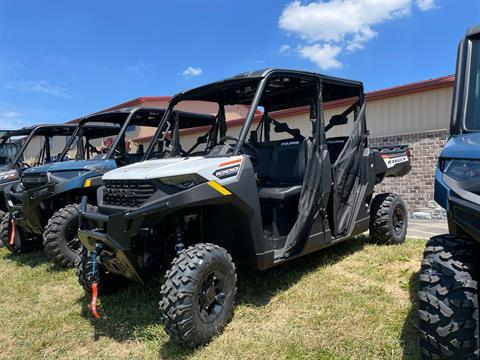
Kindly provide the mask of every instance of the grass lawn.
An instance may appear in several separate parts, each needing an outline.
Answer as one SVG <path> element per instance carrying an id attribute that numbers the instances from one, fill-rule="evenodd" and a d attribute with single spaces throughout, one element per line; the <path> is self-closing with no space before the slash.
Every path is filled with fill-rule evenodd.
<path id="1" fill-rule="evenodd" d="M 0 358 L 10 359 L 63 358 L 132 358 L 283 359 L 419 359 L 418 336 L 416 329 L 416 292 L 418 285 L 418 274 L 424 241 L 410 240 L 400 246 L 378 246 L 368 243 L 366 237 L 357 237 L 317 253 L 264 272 L 240 270 L 237 301 L 234 318 L 223 333 L 205 347 L 193 350 L 184 349 L 170 342 L 161 325 L 157 308 L 160 284 L 154 283 L 145 288 L 135 284 L 116 294 L 102 297 L 100 309 L 105 318 L 96 321 L 90 316 L 87 306 L 88 299 L 76 281 L 73 271 L 57 270 L 42 252 L 12 256 L 4 249 L 0 249 L 0 309 Z"/>

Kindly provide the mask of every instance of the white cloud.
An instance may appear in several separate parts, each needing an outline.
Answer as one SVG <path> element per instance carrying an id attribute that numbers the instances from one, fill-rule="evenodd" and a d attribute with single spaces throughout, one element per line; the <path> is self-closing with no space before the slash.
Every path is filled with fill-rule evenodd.
<path id="1" fill-rule="evenodd" d="M 151 64 L 143 60 L 139 60 L 137 63 L 128 67 L 128 71 L 131 72 L 135 73 L 138 75 L 139 75 L 143 76 L 146 70 L 151 67 Z"/>
<path id="2" fill-rule="evenodd" d="M 418 8 L 422 11 L 427 11 L 436 7 L 435 0 L 416 0 L 415 3 Z"/>
<path id="3" fill-rule="evenodd" d="M 5 110 L 0 113 L 0 120 L 1 128 L 4 129 L 17 129 L 31 124 L 30 122 L 26 121 L 22 118 L 18 112 L 14 111 Z"/>
<path id="4" fill-rule="evenodd" d="M 42 93 L 54 96 L 59 98 L 68 99 L 72 98 L 72 97 L 68 90 L 61 86 L 49 83 L 47 80 L 42 80 L 38 81 L 15 81 L 6 83 L 5 86 L 6 88 L 14 90 L 23 92 L 27 92 Z"/>
<path id="5" fill-rule="evenodd" d="M 0 116 L 3 118 L 10 119 L 18 117 L 20 114 L 18 112 L 12 111 L 3 111 Z"/>
<path id="6" fill-rule="evenodd" d="M 313 62 L 320 68 L 323 70 L 331 69 L 339 69 L 343 66 L 341 62 L 336 59 L 341 50 L 340 46 L 333 46 L 329 44 L 320 45 L 317 43 L 310 46 L 304 46 L 299 48 L 299 52 L 301 56 Z"/>
<path id="7" fill-rule="evenodd" d="M 287 44 L 282 44 L 279 49 L 278 52 L 280 53 L 284 53 L 291 49 L 291 46 Z"/>
<path id="8" fill-rule="evenodd" d="M 188 78 L 198 76 L 202 74 L 203 73 L 202 68 L 189 66 L 182 72 L 182 75 Z"/>
<path id="9" fill-rule="evenodd" d="M 390 20 L 401 18 L 411 14 L 413 0 L 334 0 L 305 3 L 295 0 L 285 7 L 279 19 L 279 27 L 300 39 L 303 43 L 299 48 L 300 55 L 311 60 L 323 69 L 341 67 L 341 62 L 337 58 L 343 51 L 352 52 L 364 48 L 367 42 L 378 35 L 374 28 L 375 26 Z M 415 4 L 423 11 L 433 8 L 434 0 L 416 0 Z M 327 63 L 320 64 L 321 59 Z"/>

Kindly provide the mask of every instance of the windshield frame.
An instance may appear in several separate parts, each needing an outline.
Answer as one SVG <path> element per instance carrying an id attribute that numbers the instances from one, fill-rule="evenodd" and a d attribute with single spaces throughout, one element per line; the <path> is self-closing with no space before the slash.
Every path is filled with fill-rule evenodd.
<path id="1" fill-rule="evenodd" d="M 474 125 L 472 124 L 468 124 L 468 119 L 475 114 L 473 114 L 473 110 L 477 108 L 480 115 L 480 37 L 476 36 L 468 39 L 466 77 L 464 87 L 466 96 L 465 97 L 465 102 L 463 114 L 463 129 L 468 132 L 480 132 L 480 119 L 478 119 L 478 128 L 470 128 L 466 125 Z M 470 91 L 472 80 L 476 83 L 477 91 L 479 96 L 476 98 Z M 476 64 L 479 68 L 473 68 L 473 57 L 476 56 Z"/>

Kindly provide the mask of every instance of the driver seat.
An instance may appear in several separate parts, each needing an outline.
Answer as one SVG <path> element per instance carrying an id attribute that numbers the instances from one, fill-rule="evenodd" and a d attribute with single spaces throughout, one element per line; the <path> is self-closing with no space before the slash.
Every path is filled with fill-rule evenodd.
<path id="1" fill-rule="evenodd" d="M 261 159 L 264 164 L 258 164 L 257 169 L 257 176 L 260 180 L 259 193 L 259 197 L 262 202 L 283 202 L 297 200 L 300 196 L 307 159 L 308 140 L 301 138 L 299 139 L 292 139 L 275 142 L 272 150 L 271 157 L 265 165 L 265 159 Z"/>

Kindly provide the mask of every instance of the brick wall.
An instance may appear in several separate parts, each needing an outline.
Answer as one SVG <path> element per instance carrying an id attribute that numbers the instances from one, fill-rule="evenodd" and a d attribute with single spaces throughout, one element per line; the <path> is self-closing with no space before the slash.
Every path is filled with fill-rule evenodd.
<path id="1" fill-rule="evenodd" d="M 411 172 L 406 176 L 399 178 L 385 178 L 383 182 L 375 187 L 376 193 L 383 192 L 393 192 L 401 195 L 405 202 L 409 211 L 410 216 L 414 218 L 432 219 L 445 218 L 445 211 L 435 203 L 433 199 L 434 187 L 434 175 L 437 162 L 438 156 L 445 144 L 448 136 L 448 130 L 433 131 L 420 133 L 373 138 L 369 138 L 371 146 L 375 146 L 399 144 L 408 144 L 413 149 L 412 168 Z"/>

